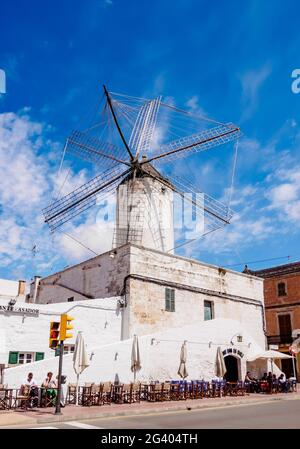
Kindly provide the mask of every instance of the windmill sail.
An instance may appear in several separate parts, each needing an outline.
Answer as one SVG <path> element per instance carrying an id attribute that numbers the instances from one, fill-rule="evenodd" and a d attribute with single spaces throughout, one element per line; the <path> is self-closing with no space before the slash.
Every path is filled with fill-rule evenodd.
<path id="1" fill-rule="evenodd" d="M 85 160 L 91 162 L 104 165 L 108 164 L 110 166 L 120 163 L 128 166 L 129 164 L 121 158 L 126 157 L 123 151 L 114 145 L 110 143 L 106 143 L 99 140 L 99 139 L 82 132 L 78 131 L 74 131 L 67 140 L 66 147 L 66 152 L 67 152 Z"/>
<path id="2" fill-rule="evenodd" d="M 147 102 L 141 107 L 139 112 L 130 137 L 129 145 L 135 152 L 136 158 L 141 152 L 145 153 L 150 149 L 150 145 L 153 137 L 153 133 L 155 128 L 157 116 L 161 100 L 161 96 L 155 99 Z"/>
<path id="3" fill-rule="evenodd" d="M 130 170 L 125 171 L 119 166 L 102 174 L 97 176 L 88 182 L 67 195 L 56 201 L 43 210 L 45 221 L 49 226 L 52 231 L 59 227 L 79 214 L 96 204 L 97 198 L 101 195 L 102 199 L 113 191 L 123 178 L 128 174 Z"/>
<path id="4" fill-rule="evenodd" d="M 148 162 L 160 159 L 161 162 L 165 162 L 199 152 L 204 151 L 209 149 L 238 139 L 241 135 L 240 129 L 232 124 L 228 124 L 215 127 L 190 136 L 180 138 L 160 147 L 161 153 L 150 158 Z"/>

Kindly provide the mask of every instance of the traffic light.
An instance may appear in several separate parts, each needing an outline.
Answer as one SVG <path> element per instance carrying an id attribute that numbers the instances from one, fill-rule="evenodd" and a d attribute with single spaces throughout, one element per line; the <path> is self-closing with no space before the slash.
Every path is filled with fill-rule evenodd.
<path id="1" fill-rule="evenodd" d="M 49 346 L 51 349 L 55 349 L 58 347 L 60 339 L 59 335 L 60 333 L 60 322 L 50 322 L 50 327 L 49 342 Z"/>
<path id="2" fill-rule="evenodd" d="M 70 323 L 74 318 L 69 316 L 66 314 L 62 314 L 61 317 L 60 336 L 60 340 L 63 341 L 66 339 L 71 338 L 73 338 L 73 334 L 67 332 L 72 329 L 73 329 L 73 327 Z"/>

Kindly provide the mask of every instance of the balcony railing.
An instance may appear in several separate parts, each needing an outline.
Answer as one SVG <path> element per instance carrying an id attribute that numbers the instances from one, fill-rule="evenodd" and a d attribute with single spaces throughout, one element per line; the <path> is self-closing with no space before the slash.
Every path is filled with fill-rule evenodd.
<path id="1" fill-rule="evenodd" d="M 269 344 L 288 344 L 292 343 L 293 339 L 291 335 L 274 335 L 270 336 L 267 336 L 268 345 Z"/>

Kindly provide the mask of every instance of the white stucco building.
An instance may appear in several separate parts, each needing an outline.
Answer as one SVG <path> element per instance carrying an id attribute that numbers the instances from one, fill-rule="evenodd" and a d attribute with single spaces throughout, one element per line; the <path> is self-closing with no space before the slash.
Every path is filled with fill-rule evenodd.
<path id="1" fill-rule="evenodd" d="M 74 339 L 67 340 L 67 353 L 72 351 L 77 331 L 83 332 L 91 362 L 81 379 L 90 381 L 113 380 L 117 377 L 124 382 L 131 380 L 130 361 L 132 338 L 135 334 L 139 336 L 143 370 L 139 374 L 141 379 L 153 378 L 157 379 L 178 378 L 179 353 L 182 342 L 187 341 L 189 378 L 204 378 L 209 380 L 215 373 L 216 350 L 219 345 L 224 353 L 229 378 L 243 378 L 247 369 L 265 371 L 267 363 L 247 362 L 248 358 L 265 349 L 263 286 L 262 279 L 182 257 L 128 243 L 120 247 L 42 279 L 36 277 L 32 284 L 25 308 L 36 310 L 34 316 L 28 312 L 10 314 L 4 310 L 0 315 L 0 326 L 4 331 L 4 343 L 0 349 L 0 362 L 10 367 L 5 370 L 5 382 L 16 385 L 30 367 L 38 381 L 48 369 L 57 370 L 58 359 L 48 347 L 49 327 L 51 321 L 58 321 L 61 313 L 67 313 L 74 317 Z M 64 372 L 71 381 L 74 377 L 71 354 L 65 357 Z M 33 354 L 29 358 L 34 364 L 25 365 L 16 354 Z"/>

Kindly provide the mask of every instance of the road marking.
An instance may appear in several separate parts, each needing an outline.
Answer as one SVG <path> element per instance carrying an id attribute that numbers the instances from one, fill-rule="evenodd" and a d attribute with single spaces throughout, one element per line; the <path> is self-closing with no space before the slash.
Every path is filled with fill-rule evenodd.
<path id="1" fill-rule="evenodd" d="M 84 423 L 75 421 L 71 421 L 70 422 L 66 422 L 63 424 L 71 425 L 69 426 L 85 429 L 103 429 L 103 427 L 100 427 Z"/>
<path id="2" fill-rule="evenodd" d="M 39 427 L 29 428 L 32 429 L 59 429 L 57 427 L 53 427 L 49 426 L 50 427 Z"/>

